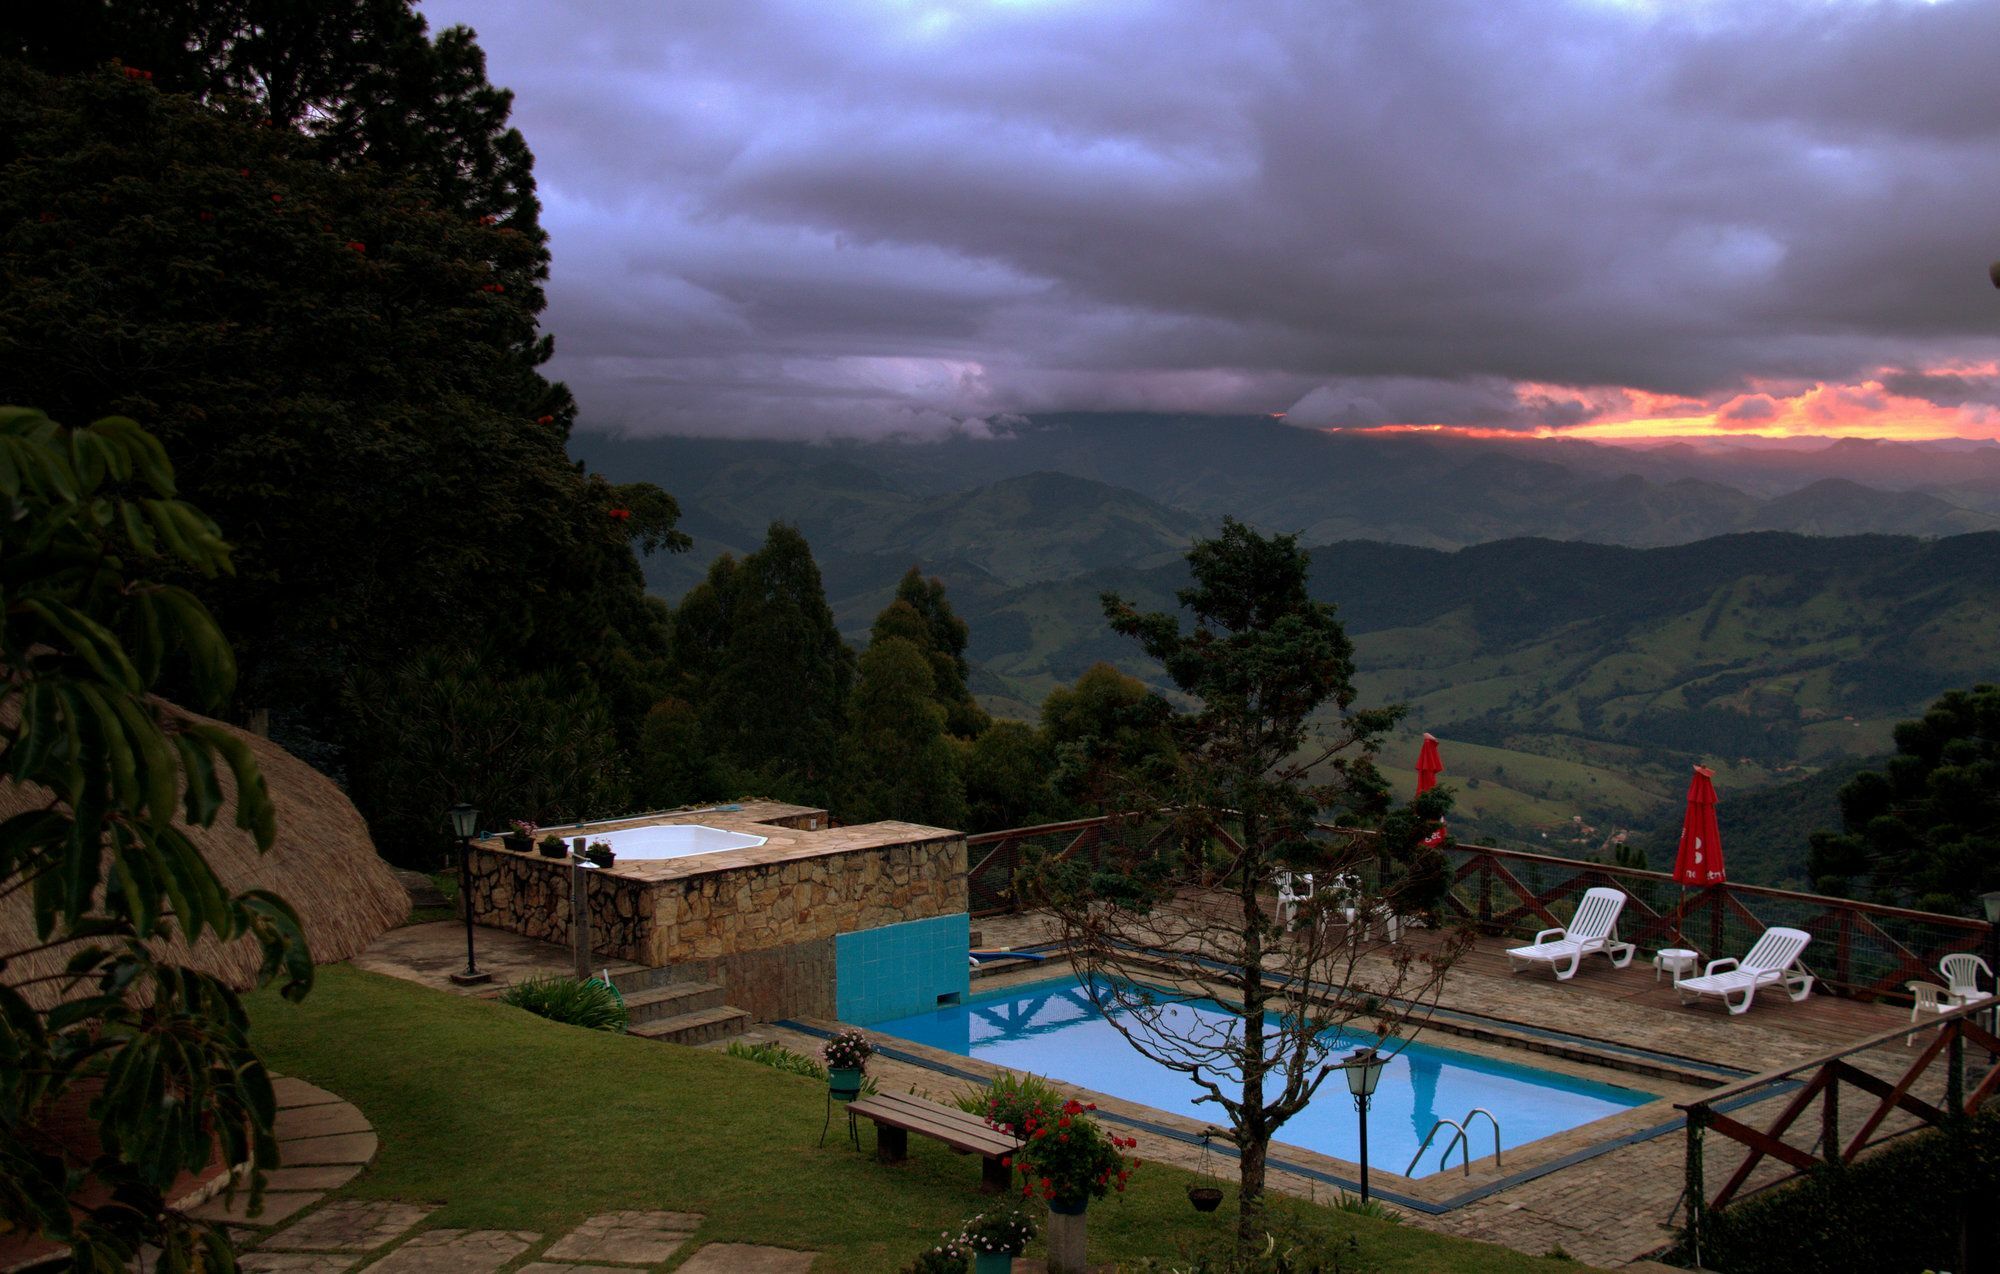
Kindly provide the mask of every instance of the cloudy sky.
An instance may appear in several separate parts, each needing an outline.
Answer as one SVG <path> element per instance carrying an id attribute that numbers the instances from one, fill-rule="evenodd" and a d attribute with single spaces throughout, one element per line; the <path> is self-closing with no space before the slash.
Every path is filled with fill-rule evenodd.
<path id="1" fill-rule="evenodd" d="M 1699 433 L 1994 437 L 2000 429 L 2000 297 L 1985 275 L 2000 246 L 2000 7 L 1988 0 L 1661 0 L 677 0 L 425 0 L 432 26 L 473 25 L 534 152 L 555 258 L 548 324 L 588 428 L 784 437 L 977 429 L 1012 412 L 1101 409 L 1287 413 L 1298 424 L 1562 431 L 1603 438 Z"/>

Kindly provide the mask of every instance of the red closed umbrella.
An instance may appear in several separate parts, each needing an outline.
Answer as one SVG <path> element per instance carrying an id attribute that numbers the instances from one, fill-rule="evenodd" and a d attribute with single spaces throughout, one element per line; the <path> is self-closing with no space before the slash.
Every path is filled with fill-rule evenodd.
<path id="1" fill-rule="evenodd" d="M 1438 776 L 1444 769 L 1439 753 L 1437 739 L 1432 735 L 1425 732 L 1416 768 L 1418 776 L 1416 791 L 1419 796 L 1436 786 Z"/>
<path id="2" fill-rule="evenodd" d="M 1435 736 L 1425 732 L 1417 764 L 1417 783 L 1416 792 L 1420 796 L 1436 786 L 1438 775 L 1444 770 Z M 1437 828 L 1421 842 L 1426 847 L 1435 848 L 1442 845 L 1447 834 L 1446 820 L 1440 819 Z"/>
<path id="3" fill-rule="evenodd" d="M 1711 770 L 1696 765 L 1687 795 L 1687 809 L 1673 870 L 1673 879 L 1684 885 L 1709 886 L 1725 881 L 1724 861 Z"/>

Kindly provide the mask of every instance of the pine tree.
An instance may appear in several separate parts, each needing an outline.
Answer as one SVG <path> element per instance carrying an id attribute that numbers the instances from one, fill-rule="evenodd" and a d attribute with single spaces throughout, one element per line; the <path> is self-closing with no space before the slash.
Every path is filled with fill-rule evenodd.
<path id="1" fill-rule="evenodd" d="M 713 590 L 722 646 L 698 700 L 704 736 L 730 768 L 764 796 L 825 806 L 834 793 L 832 782 L 855 671 L 855 655 L 838 633 L 809 544 L 795 527 L 773 523 L 761 548 L 719 574 L 727 591 Z"/>
<path id="2" fill-rule="evenodd" d="M 958 754 L 945 729 L 945 712 L 936 702 L 931 663 L 925 651 L 907 639 L 891 636 L 873 642 L 860 658 L 848 729 L 842 744 L 838 810 L 850 822 L 896 819 L 956 829 L 964 826 L 966 807 Z"/>
<path id="3" fill-rule="evenodd" d="M 899 582 L 894 600 L 875 621 L 871 641 L 891 634 L 913 641 L 929 658 L 935 687 L 934 696 L 947 713 L 947 727 L 954 736 L 967 739 L 976 737 L 991 724 L 991 718 L 976 702 L 968 687 L 969 665 L 965 653 L 969 639 L 969 626 L 951 609 L 942 580 L 924 577 L 914 565 Z"/>

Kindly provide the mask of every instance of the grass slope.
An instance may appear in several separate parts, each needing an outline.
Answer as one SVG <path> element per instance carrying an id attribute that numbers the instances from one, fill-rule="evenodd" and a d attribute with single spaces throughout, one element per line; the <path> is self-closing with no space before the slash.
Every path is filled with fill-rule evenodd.
<path id="1" fill-rule="evenodd" d="M 522 1229 L 553 1237 L 592 1214 L 616 1209 L 663 1208 L 704 1214 L 700 1242 L 737 1241 L 819 1250 L 815 1273 L 881 1274 L 900 1268 L 935 1235 L 992 1202 L 977 1193 L 977 1163 L 915 1138 L 907 1165 L 887 1166 L 832 1135 L 823 1149 L 814 1146 L 826 1110 L 822 1085 L 723 1054 L 564 1027 L 495 1003 L 464 999 L 336 965 L 320 970 L 319 986 L 296 1007 L 267 992 L 251 999 L 255 1042 L 274 1069 L 320 1084 L 354 1102 L 376 1126 L 381 1149 L 375 1164 L 339 1196 L 430 1201 L 438 1206 L 426 1226 Z M 1205 1218 L 1192 1213 L 1182 1193 L 1190 1175 L 1148 1163 L 1135 1175 L 1130 1193 L 1091 1208 L 1092 1256 L 1103 1261 L 1177 1256 L 1182 1245 L 1227 1232 L 1229 1209 Z M 1327 1232 L 1357 1236 L 1369 1268 L 1385 1273 L 1548 1274 L 1585 1267 L 1285 1201 Z"/>

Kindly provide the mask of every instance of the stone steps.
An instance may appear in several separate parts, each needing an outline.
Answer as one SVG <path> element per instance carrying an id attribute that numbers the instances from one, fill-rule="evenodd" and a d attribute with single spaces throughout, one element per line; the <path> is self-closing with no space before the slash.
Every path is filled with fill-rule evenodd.
<path id="1" fill-rule="evenodd" d="M 611 972 L 611 982 L 628 1000 L 636 995 L 672 986 L 686 984 L 695 981 L 672 966 L 651 967 L 633 964 L 614 965 Z"/>
<path id="2" fill-rule="evenodd" d="M 646 1023 L 665 1020 L 700 1010 L 723 1007 L 724 988 L 711 983 L 681 982 L 650 989 L 622 993 L 628 1013 L 628 1030 Z"/>
<path id="3" fill-rule="evenodd" d="M 690 1011 L 628 1027 L 628 1033 L 645 1038 L 684 1045 L 705 1044 L 739 1034 L 750 1025 L 750 1015 L 746 1011 L 725 1004 Z"/>

